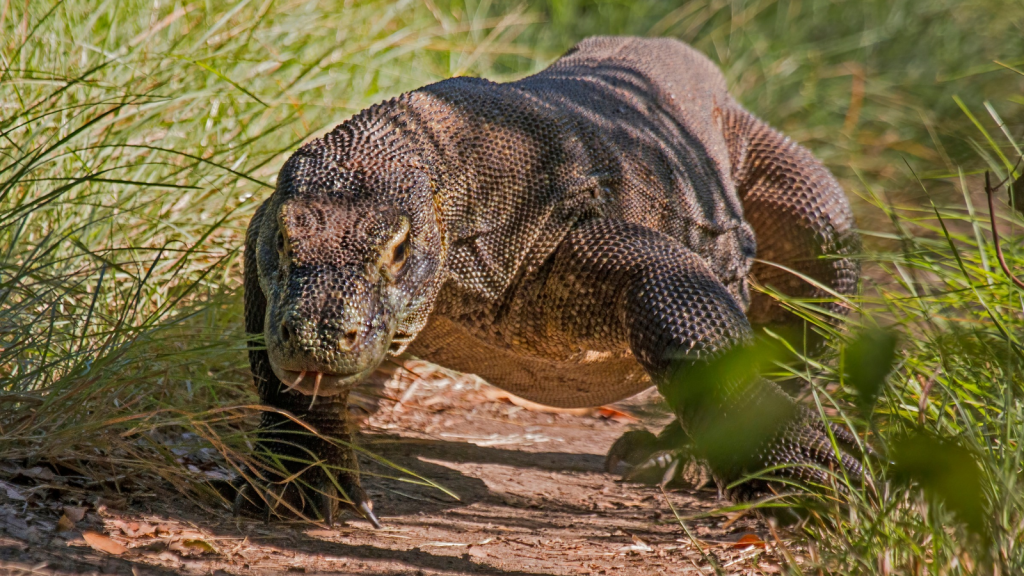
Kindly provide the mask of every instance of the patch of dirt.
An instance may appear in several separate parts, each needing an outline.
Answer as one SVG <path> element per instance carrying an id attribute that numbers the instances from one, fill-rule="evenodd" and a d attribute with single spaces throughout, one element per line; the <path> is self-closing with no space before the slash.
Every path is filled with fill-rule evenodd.
<path id="1" fill-rule="evenodd" d="M 407 363 L 422 379 L 400 370 L 385 384 L 378 409 L 363 428 L 361 443 L 368 449 L 443 486 L 459 499 L 429 486 L 396 480 L 394 471 L 371 461 L 364 462 L 364 483 L 386 528 L 378 530 L 349 513 L 333 528 L 306 523 L 262 522 L 233 518 L 228 511 L 210 513 L 183 500 L 152 500 L 130 506 L 116 500 L 94 498 L 85 507 L 29 505 L 19 484 L 0 483 L 0 574 L 243 574 L 318 573 L 394 575 L 461 574 L 522 575 L 616 574 L 627 575 L 714 573 L 705 554 L 730 574 L 767 574 L 779 572 L 783 553 L 766 524 L 752 515 L 695 517 L 725 505 L 713 490 L 670 490 L 625 482 L 603 470 L 605 452 L 639 414 L 650 427 L 665 423 L 665 416 L 657 411 L 657 395 L 648 393 L 623 404 L 597 410 L 553 411 L 513 398 L 475 378 L 433 371 L 425 364 Z M 692 540 L 677 521 L 669 502 L 690 528 Z M 800 548 L 783 541 L 793 554 Z"/>

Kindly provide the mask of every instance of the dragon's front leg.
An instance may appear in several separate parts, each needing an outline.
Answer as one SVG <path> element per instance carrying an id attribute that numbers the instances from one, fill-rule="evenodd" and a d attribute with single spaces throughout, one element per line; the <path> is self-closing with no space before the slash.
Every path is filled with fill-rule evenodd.
<path id="1" fill-rule="evenodd" d="M 828 484 L 828 469 L 843 470 L 855 479 L 864 476 L 860 463 L 852 455 L 857 440 L 846 429 L 825 423 L 782 391 L 777 385 L 744 368 L 753 333 L 740 305 L 699 256 L 671 237 L 645 227 L 620 221 L 594 220 L 579 225 L 560 245 L 536 306 L 557 302 L 559 310 L 544 310 L 550 317 L 548 324 L 577 339 L 603 339 L 607 346 L 626 344 L 671 405 L 680 422 L 680 434 L 674 435 L 681 451 L 707 461 L 715 477 L 724 485 L 766 468 L 776 467 L 772 475 L 817 484 Z M 753 480 L 728 491 L 732 498 L 745 500 L 768 490 L 767 482 Z M 648 438 L 655 446 L 637 436 L 624 444 L 633 444 L 648 456 L 662 448 L 666 438 Z M 618 457 L 643 461 L 643 454 L 629 455 L 620 442 Z M 840 446 L 837 452 L 829 436 L 830 430 Z"/>

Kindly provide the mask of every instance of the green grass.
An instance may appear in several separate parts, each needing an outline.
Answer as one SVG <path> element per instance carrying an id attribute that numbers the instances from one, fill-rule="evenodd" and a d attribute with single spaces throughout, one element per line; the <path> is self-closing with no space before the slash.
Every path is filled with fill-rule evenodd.
<path id="1" fill-rule="evenodd" d="M 0 460 L 57 462 L 114 490 L 172 488 L 216 508 L 208 477 L 173 451 L 185 430 L 239 463 L 256 412 L 241 333 L 240 248 L 245 225 L 259 201 L 271 192 L 278 167 L 299 144 L 375 101 L 459 73 L 507 80 L 540 69 L 578 39 L 591 34 L 660 34 L 688 40 L 723 66 L 733 90 L 744 105 L 813 149 L 837 174 L 853 199 L 868 246 L 863 296 L 850 303 L 857 311 L 835 336 L 838 350 L 862 327 L 885 325 L 899 330 L 897 363 L 868 422 L 855 410 L 857 397 L 836 355 L 808 368 L 809 394 L 830 415 L 841 412 L 883 449 L 938 436 L 963 449 L 934 444 L 935 460 L 958 470 L 977 470 L 980 499 L 958 504 L 944 491 L 941 471 L 912 469 L 912 485 L 878 482 L 877 494 L 855 488 L 845 509 L 828 504 L 801 529 L 816 548 L 802 570 L 847 573 L 1010 574 L 1024 571 L 1022 477 L 1024 294 L 1000 272 L 993 250 L 979 170 L 1005 177 L 1020 154 L 1024 107 L 1024 71 L 1024 2 L 1008 0 L 830 1 L 822 0 L 646 2 L 551 1 L 542 3 L 329 1 L 67 2 L 0 2 Z M 1010 267 L 1024 275 L 1019 218 L 1006 208 L 1002 190 L 997 207 Z"/>
<path id="2" fill-rule="evenodd" d="M 818 499 L 819 510 L 802 528 L 821 560 L 802 567 L 810 574 L 818 567 L 834 573 L 1015 574 L 1024 570 L 1024 496 L 1021 492 L 1024 372 L 1024 291 L 1014 286 L 997 262 L 987 215 L 979 206 L 985 199 L 981 178 L 964 178 L 966 194 L 957 202 L 941 203 L 931 197 L 923 204 L 889 204 L 875 187 L 863 187 L 875 209 L 890 218 L 891 232 L 864 232 L 879 245 L 868 255 L 869 277 L 865 279 L 862 296 L 851 302 L 858 311 L 833 336 L 840 358 L 816 364 L 796 375 L 806 381 L 808 401 L 865 433 L 884 458 L 874 462 L 874 484 L 865 488 L 849 485 L 849 498 Z M 899 337 L 891 375 L 882 383 L 878 402 L 867 401 L 870 411 L 860 412 L 863 387 L 853 380 L 871 354 L 854 354 L 851 340 L 880 325 Z M 1002 237 L 1008 265 L 1019 275 L 1024 269 L 1019 235 Z M 996 214 L 1003 234 L 1019 228 L 1020 219 L 1007 210 Z M 1008 174 L 1013 163 L 996 161 L 990 166 L 995 174 Z M 934 183 L 925 180 L 919 184 L 926 195 Z M 1000 150 L 991 148 L 990 157 L 999 157 Z"/>
<path id="3" fill-rule="evenodd" d="M 112 468 L 139 484 L 155 473 L 193 495 L 203 478 L 187 471 L 157 431 L 185 427 L 232 455 L 247 442 L 255 399 L 247 367 L 241 317 L 240 277 L 242 233 L 253 210 L 271 191 L 279 164 L 310 134 L 328 128 L 373 101 L 448 75 L 440 61 L 488 62 L 489 52 L 476 53 L 479 34 L 494 34 L 496 50 L 522 17 L 468 19 L 449 32 L 421 7 L 388 9 L 382 2 L 324 12 L 314 4 L 301 2 L 218 4 L 214 11 L 169 6 L 151 13 L 149 2 L 109 2 L 99 5 L 33 3 L 27 13 L 4 7 L 0 36 L 4 39 L 0 128 L 0 348 L 0 407 L 0 459 L 57 461 L 90 477 L 110 477 Z"/>

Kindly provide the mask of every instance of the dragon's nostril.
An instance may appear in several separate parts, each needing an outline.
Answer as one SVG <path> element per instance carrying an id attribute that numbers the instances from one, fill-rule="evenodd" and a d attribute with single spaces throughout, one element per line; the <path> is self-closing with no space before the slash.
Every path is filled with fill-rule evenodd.
<path id="1" fill-rule="evenodd" d="M 282 323 L 280 327 L 280 335 L 282 342 L 287 343 L 291 339 L 292 335 L 292 329 L 286 324 Z"/>
<path id="2" fill-rule="evenodd" d="M 358 336 L 358 330 L 354 328 L 345 332 L 344 337 L 345 342 L 347 346 L 351 347 L 355 342 Z"/>

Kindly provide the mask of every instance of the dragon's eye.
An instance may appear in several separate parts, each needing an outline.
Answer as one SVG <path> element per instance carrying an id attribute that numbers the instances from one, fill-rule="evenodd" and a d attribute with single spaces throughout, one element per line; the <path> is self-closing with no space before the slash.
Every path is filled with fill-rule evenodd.
<path id="1" fill-rule="evenodd" d="M 286 250 L 286 242 L 285 237 L 283 231 L 279 231 L 277 235 L 277 250 L 280 255 L 284 255 Z"/>
<path id="2" fill-rule="evenodd" d="M 381 255 L 377 265 L 382 276 L 389 282 L 394 283 L 398 275 L 403 269 L 412 251 L 410 228 L 408 220 L 403 219 L 400 223 L 400 229 L 386 243 L 382 249 Z"/>
<path id="3" fill-rule="evenodd" d="M 391 254 L 390 260 L 387 266 L 393 275 L 397 275 L 402 269 L 407 261 L 410 250 L 410 239 L 407 231 L 401 239 L 395 244 Z"/>

